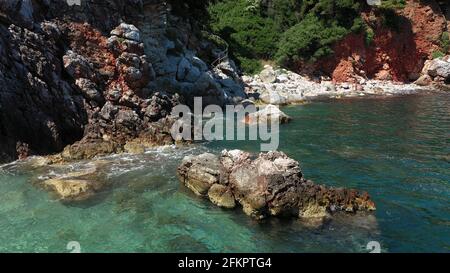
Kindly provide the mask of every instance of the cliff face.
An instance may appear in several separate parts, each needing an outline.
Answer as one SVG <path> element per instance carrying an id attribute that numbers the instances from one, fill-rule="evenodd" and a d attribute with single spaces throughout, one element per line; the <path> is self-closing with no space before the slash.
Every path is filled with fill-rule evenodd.
<path id="1" fill-rule="evenodd" d="M 197 28 L 196 20 L 176 15 L 167 1 L 151 0 L 104 1 L 82 0 L 80 5 L 68 5 L 79 1 L 51 0 L 8 0 L 0 2 L 0 161 L 11 160 L 33 154 L 46 154 L 60 151 L 67 145 L 80 141 L 76 147 L 85 144 L 95 147 L 93 143 L 106 142 L 110 144 L 106 152 L 121 149 L 129 141 L 143 134 L 158 135 L 152 140 L 165 143 L 170 141 L 168 130 L 171 121 L 168 116 L 172 107 L 181 101 L 190 104 L 194 96 L 203 96 L 206 103 L 223 104 L 244 98 L 245 94 L 233 62 L 226 59 L 214 66 L 210 64 L 221 56 L 222 49 Z M 186 3 L 181 3 L 179 8 L 190 9 Z"/>
<path id="2" fill-rule="evenodd" d="M 405 8 L 397 12 L 395 26 L 386 26 L 385 17 L 378 11 L 371 10 L 363 13 L 364 22 L 373 30 L 374 36 L 372 41 L 368 42 L 364 34 L 352 34 L 336 44 L 333 49 L 335 54 L 317 64 L 315 69 L 319 69 L 332 76 L 333 80 L 337 82 L 357 82 L 364 78 L 384 80 L 391 80 L 403 82 L 414 81 L 418 79 L 425 61 L 432 58 L 432 53 L 441 49 L 440 40 L 442 35 L 448 28 L 448 3 L 439 4 L 433 0 L 428 1 L 420 0 L 408 0 Z"/>
<path id="3" fill-rule="evenodd" d="M 69 157 L 83 157 L 124 150 L 133 139 L 145 137 L 145 145 L 172 143 L 169 131 L 173 121 L 169 116 L 172 106 L 181 102 L 191 105 L 194 96 L 202 96 L 205 104 L 217 104 L 234 103 L 246 97 L 241 79 L 233 62 L 224 57 L 225 43 L 220 38 L 202 30 L 198 22 L 205 1 L 119 0 L 96 1 L 92 0 L 3 0 L 0 4 L 0 162 L 33 155 L 58 152 L 67 147 L 65 154 Z M 448 28 L 450 8 L 446 1 L 408 0 L 406 8 L 398 12 L 397 29 L 387 27 L 380 14 L 370 10 L 363 13 L 364 20 L 375 34 L 369 44 L 363 34 L 352 34 L 334 46 L 334 55 L 315 64 L 313 69 L 325 71 L 337 82 L 347 81 L 355 82 L 368 78 L 402 81 L 411 81 L 418 78 L 424 63 L 440 46 L 440 37 Z"/>
<path id="4" fill-rule="evenodd" d="M 0 160 L 10 160 L 25 155 L 31 147 L 37 153 L 43 153 L 53 150 L 61 149 L 67 144 L 80 138 L 83 133 L 83 124 L 87 122 L 87 117 L 82 96 L 68 80 L 64 73 L 61 61 L 63 53 L 63 47 L 59 46 L 61 34 L 52 23 L 42 23 L 37 30 L 33 30 L 33 20 L 29 2 L 19 5 L 18 1 L 4 1 L 1 3 L 0 26 Z M 15 18 L 16 25 L 12 23 Z"/>

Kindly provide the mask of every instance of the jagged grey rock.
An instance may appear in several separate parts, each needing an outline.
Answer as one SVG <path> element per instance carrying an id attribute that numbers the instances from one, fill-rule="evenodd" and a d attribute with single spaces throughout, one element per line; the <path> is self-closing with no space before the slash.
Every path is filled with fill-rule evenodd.
<path id="1" fill-rule="evenodd" d="M 50 0 L 42 1 L 12 1 L 0 1 L 0 127 L 0 161 L 7 161 L 31 154 L 45 154 L 63 151 L 65 146 L 77 142 L 77 148 L 84 142 L 89 146 L 92 141 L 107 139 L 116 141 L 120 147 L 145 131 L 152 130 L 156 127 L 166 128 L 169 123 L 165 116 L 172 106 L 180 101 L 190 104 L 195 96 L 202 96 L 206 105 L 212 103 L 221 105 L 245 99 L 246 95 L 236 67 L 230 59 L 214 67 L 211 65 L 217 57 L 215 53 L 221 51 L 218 46 L 202 37 L 193 18 L 184 18 L 175 14 L 171 8 L 171 4 L 161 0 L 149 1 L 131 0 L 81 1 L 81 6 L 71 1 Z M 140 118 L 134 127 L 128 122 L 117 122 L 117 118 L 123 117 L 122 113 L 135 113 L 127 117 Z M 162 94 L 161 107 L 155 106 L 152 97 L 156 93 Z M 157 133 L 154 139 L 167 141 L 166 134 Z M 162 115 L 155 112 L 163 108 Z"/>

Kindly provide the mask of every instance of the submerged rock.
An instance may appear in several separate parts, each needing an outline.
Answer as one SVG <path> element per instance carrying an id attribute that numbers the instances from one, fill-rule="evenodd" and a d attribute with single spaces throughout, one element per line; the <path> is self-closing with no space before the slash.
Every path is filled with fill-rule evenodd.
<path id="1" fill-rule="evenodd" d="M 142 144 L 135 141 L 130 141 L 125 144 L 124 149 L 127 153 L 134 154 L 142 154 L 144 153 L 146 148 L 145 145 Z"/>
<path id="2" fill-rule="evenodd" d="M 106 184 L 105 180 L 101 176 L 101 171 L 98 169 L 108 162 L 100 161 L 96 161 L 94 167 L 74 172 L 71 172 L 48 179 L 42 182 L 42 186 L 47 190 L 53 193 L 60 201 L 67 202 L 83 201 L 92 198 L 98 192 L 105 188 Z"/>
<path id="3" fill-rule="evenodd" d="M 50 179 L 46 181 L 45 180 L 44 185 L 54 192 L 60 200 L 65 201 L 80 201 L 85 200 L 91 197 L 96 193 L 94 192 L 102 186 L 94 181 L 78 179 Z"/>
<path id="4" fill-rule="evenodd" d="M 255 158 L 249 153 L 238 150 L 224 150 L 219 157 L 208 153 L 195 156 L 187 156 L 178 169 L 180 180 L 197 195 L 208 197 L 216 205 L 227 208 L 233 208 L 239 203 L 247 215 L 257 219 L 262 219 L 269 216 L 293 216 L 305 219 L 324 219 L 339 211 L 350 213 L 361 211 L 372 211 L 376 209 L 368 193 L 350 189 L 334 188 L 316 184 L 311 181 L 304 179 L 298 162 L 281 152 L 274 152 L 262 153 Z"/>

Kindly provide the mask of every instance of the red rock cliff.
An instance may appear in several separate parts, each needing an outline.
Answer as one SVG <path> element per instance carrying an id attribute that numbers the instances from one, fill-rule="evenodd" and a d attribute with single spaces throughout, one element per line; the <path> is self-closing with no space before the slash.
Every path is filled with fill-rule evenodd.
<path id="1" fill-rule="evenodd" d="M 335 54 L 331 57 L 321 61 L 316 65 L 324 72 L 332 76 L 333 80 L 337 82 L 355 82 L 362 78 L 399 81 L 404 82 L 416 80 L 419 76 L 425 60 L 430 59 L 433 52 L 440 49 L 440 39 L 443 32 L 447 30 L 447 20 L 442 7 L 435 1 L 408 0 L 405 8 L 397 11 L 397 29 L 387 26 L 383 21 L 383 17 L 380 10 L 369 10 L 362 14 L 366 24 L 372 28 L 375 34 L 372 42 L 368 45 L 364 34 L 351 34 L 338 43 L 334 47 Z"/>

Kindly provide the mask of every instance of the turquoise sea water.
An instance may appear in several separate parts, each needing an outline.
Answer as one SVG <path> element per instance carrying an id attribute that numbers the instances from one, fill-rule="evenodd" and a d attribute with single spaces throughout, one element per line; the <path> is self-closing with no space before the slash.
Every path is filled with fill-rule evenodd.
<path id="1" fill-rule="evenodd" d="M 258 152 L 258 142 L 213 142 L 181 148 L 163 148 L 150 151 L 144 155 L 119 155 L 107 157 L 108 165 L 104 167 L 112 186 L 87 203 L 72 205 L 63 205 L 31 182 L 49 173 L 65 171 L 55 167 L 30 171 L 21 163 L 8 164 L 0 169 L 0 252 L 69 252 L 66 248 L 69 241 L 79 241 L 82 252 L 369 252 L 366 248 L 368 241 L 379 241 L 384 252 L 450 252 L 450 95 L 443 94 L 383 99 L 341 100 L 286 107 L 282 109 L 295 119 L 292 123 L 282 126 L 280 150 L 300 161 L 305 176 L 319 183 L 335 186 L 351 187 L 368 191 L 378 206 L 374 215 L 338 216 L 320 228 L 307 227 L 295 220 L 271 219 L 260 223 L 250 219 L 238 210 L 231 211 L 218 208 L 188 191 L 177 181 L 176 168 L 184 156 L 208 151 L 217 152 L 225 148 L 238 148 Z M 81 162 L 68 167 L 74 170 L 89 167 L 90 162 Z"/>

